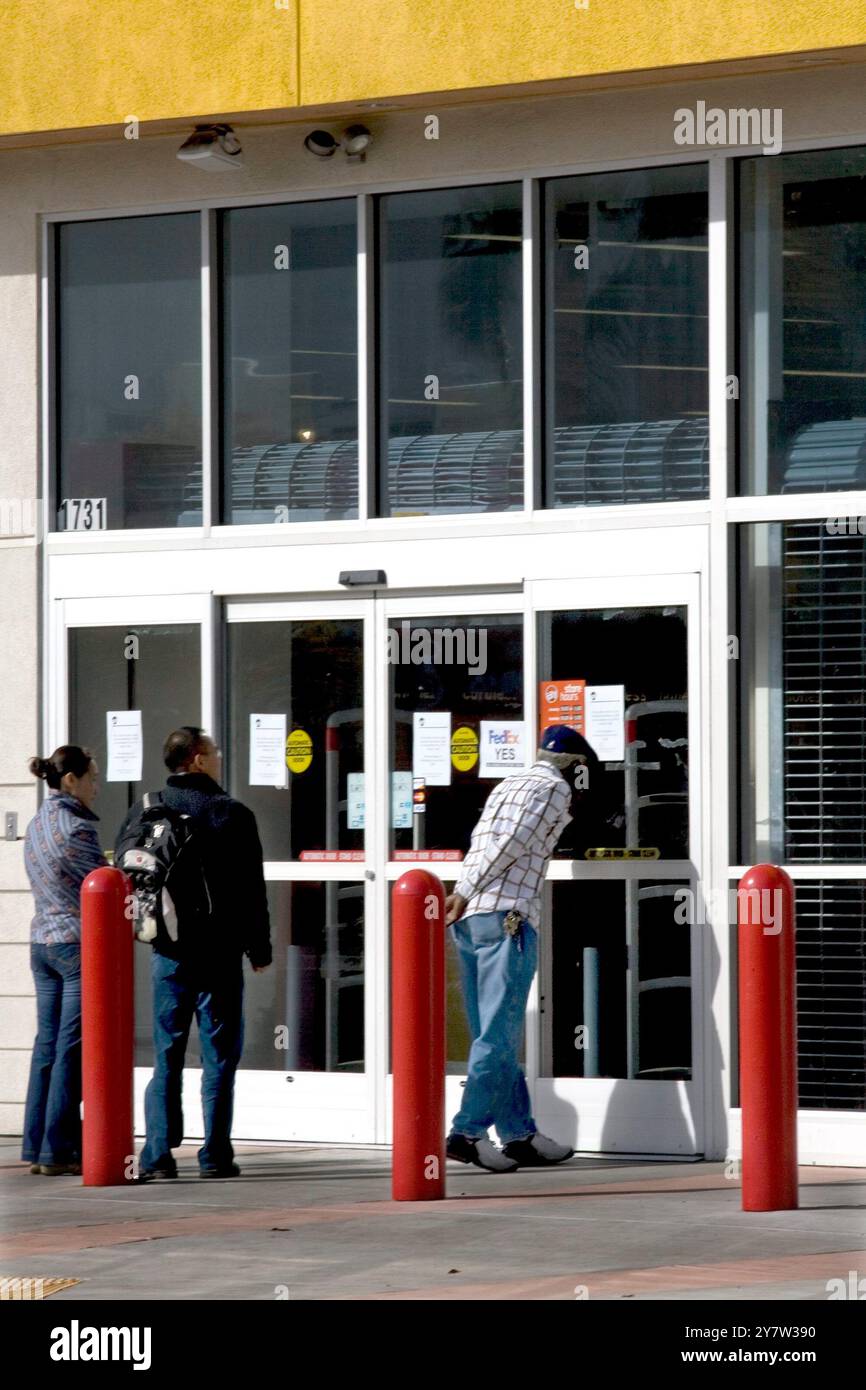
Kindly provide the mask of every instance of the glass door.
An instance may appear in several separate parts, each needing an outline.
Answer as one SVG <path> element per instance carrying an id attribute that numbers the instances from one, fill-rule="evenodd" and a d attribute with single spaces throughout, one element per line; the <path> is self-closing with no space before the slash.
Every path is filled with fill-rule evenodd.
<path id="1" fill-rule="evenodd" d="M 325 602 L 233 602 L 227 605 L 225 665 L 226 713 L 226 778 L 228 790 L 255 813 L 264 852 L 274 958 L 271 969 L 247 978 L 245 1048 L 238 1077 L 234 1133 L 259 1139 L 370 1142 L 374 1136 L 374 1034 L 380 1002 L 375 961 L 380 953 L 376 882 L 372 867 L 375 829 L 371 824 L 373 757 L 366 719 L 372 704 L 372 599 Z"/>
<path id="2" fill-rule="evenodd" d="M 536 1120 L 540 1128 L 580 1150 L 691 1155 L 702 1148 L 700 826 L 699 821 L 698 576 L 538 583 L 530 586 L 535 632 L 536 726 L 564 722 L 584 732 L 600 759 L 600 769 L 558 847 L 548 873 L 546 909 L 530 1034 Z"/>

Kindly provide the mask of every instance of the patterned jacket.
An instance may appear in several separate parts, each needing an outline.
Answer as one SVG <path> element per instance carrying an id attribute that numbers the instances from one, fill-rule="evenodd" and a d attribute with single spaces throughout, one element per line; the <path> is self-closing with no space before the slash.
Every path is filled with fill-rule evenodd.
<path id="1" fill-rule="evenodd" d="M 83 881 L 92 870 L 106 864 L 94 822 L 99 818 L 75 797 L 62 792 L 51 791 L 26 830 L 24 852 L 26 869 L 34 896 L 36 909 L 31 930 L 32 941 L 41 944 L 58 944 L 81 942 L 80 908 L 80 892 Z"/>

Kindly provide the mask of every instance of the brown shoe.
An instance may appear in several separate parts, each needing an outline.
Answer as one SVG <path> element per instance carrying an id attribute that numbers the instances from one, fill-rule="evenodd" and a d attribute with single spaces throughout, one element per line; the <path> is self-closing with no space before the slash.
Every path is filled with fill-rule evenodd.
<path id="1" fill-rule="evenodd" d="M 42 1175 L 47 1176 L 76 1175 L 81 1175 L 82 1170 L 81 1165 L 77 1163 L 62 1165 L 40 1165 L 39 1170 Z"/>

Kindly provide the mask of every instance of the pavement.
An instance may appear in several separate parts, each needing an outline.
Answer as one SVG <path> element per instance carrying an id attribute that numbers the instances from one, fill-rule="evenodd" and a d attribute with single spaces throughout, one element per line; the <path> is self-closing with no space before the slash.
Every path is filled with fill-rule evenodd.
<path id="1" fill-rule="evenodd" d="M 197 1177 L 196 1144 L 177 1150 L 179 1180 L 113 1188 L 85 1188 L 77 1177 L 37 1178 L 18 1159 L 20 1141 L 0 1138 L 0 1278 L 76 1279 L 51 1297 L 53 1302 L 148 1300 L 560 1301 L 580 1299 L 694 1301 L 827 1301 L 833 1289 L 866 1297 L 866 1169 L 802 1168 L 799 1210 L 744 1214 L 738 1181 L 721 1162 L 668 1163 L 584 1155 L 555 1168 L 496 1175 L 449 1162 L 446 1200 L 394 1203 L 390 1195 L 389 1150 L 303 1144 L 237 1144 L 241 1178 L 203 1181 Z"/>

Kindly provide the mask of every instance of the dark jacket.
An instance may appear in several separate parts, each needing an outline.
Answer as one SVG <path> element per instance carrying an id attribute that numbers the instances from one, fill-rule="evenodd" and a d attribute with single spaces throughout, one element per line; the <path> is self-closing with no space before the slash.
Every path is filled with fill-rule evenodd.
<path id="1" fill-rule="evenodd" d="M 160 795 L 166 806 L 195 817 L 202 860 L 214 908 L 211 924 L 213 934 L 207 946 L 213 949 L 212 959 L 248 954 L 252 966 L 270 965 L 272 959 L 269 916 L 263 868 L 263 854 L 254 815 L 248 808 L 228 795 L 213 779 L 202 773 L 171 774 Z M 140 803 L 132 809 L 118 834 L 117 845 L 121 845 L 128 824 L 141 814 Z"/>

